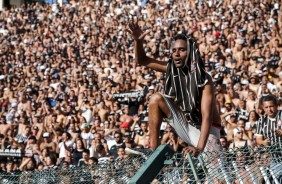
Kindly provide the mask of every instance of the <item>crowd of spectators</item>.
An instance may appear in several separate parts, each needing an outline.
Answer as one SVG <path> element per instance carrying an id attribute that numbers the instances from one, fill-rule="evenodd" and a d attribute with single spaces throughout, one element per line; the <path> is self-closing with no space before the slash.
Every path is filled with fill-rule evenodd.
<path id="1" fill-rule="evenodd" d="M 73 165 L 77 166 L 127 158 L 125 148 L 150 149 L 148 122 L 148 103 L 152 93 L 164 91 L 164 75 L 139 66 L 134 61 L 134 41 L 126 31 L 128 21 L 139 21 L 139 26 L 151 32 L 145 37 L 146 52 L 151 57 L 164 61 L 168 60 L 170 51 L 170 38 L 177 33 L 183 33 L 192 36 L 197 40 L 201 54 L 205 63 L 205 69 L 213 78 L 215 87 L 217 104 L 222 118 L 222 137 L 221 142 L 224 148 L 232 147 L 255 146 L 254 135 L 258 118 L 264 115 L 259 102 L 262 97 L 270 95 L 277 99 L 277 107 L 281 110 L 282 84 L 282 7 L 277 0 L 247 0 L 243 1 L 231 0 L 198 1 L 186 0 L 129 1 L 123 0 L 110 1 L 106 0 L 95 1 L 70 1 L 62 5 L 56 4 L 51 5 L 29 4 L 20 8 L 3 9 L 0 15 L 0 133 L 1 149 L 21 149 L 33 153 L 21 159 L 2 157 L 1 169 L 8 172 L 15 170 L 40 170 Z M 170 145 L 176 151 L 180 151 L 186 145 L 173 131 L 171 127 L 164 121 L 161 127 L 161 143 Z"/>

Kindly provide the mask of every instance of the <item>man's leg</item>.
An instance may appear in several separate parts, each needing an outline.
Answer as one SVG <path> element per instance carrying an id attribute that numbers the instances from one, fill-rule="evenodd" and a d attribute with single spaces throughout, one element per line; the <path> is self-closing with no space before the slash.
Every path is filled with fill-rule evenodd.
<path id="1" fill-rule="evenodd" d="M 167 105 L 163 96 L 159 93 L 154 93 L 150 99 L 149 106 L 149 121 L 150 137 L 150 141 L 151 147 L 154 151 L 156 149 L 158 145 L 158 141 L 160 128 L 161 123 L 164 117 L 170 117 L 170 111 Z"/>

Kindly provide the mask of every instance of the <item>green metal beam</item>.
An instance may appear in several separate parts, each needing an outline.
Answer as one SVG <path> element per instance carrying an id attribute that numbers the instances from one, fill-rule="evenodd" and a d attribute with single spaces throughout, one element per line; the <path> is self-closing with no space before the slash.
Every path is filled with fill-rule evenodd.
<path id="1" fill-rule="evenodd" d="M 174 151 L 167 145 L 160 145 L 148 159 L 139 170 L 135 175 L 129 182 L 129 184 L 144 184 L 151 183 L 152 181 L 157 175 L 164 166 L 164 162 L 167 158 L 172 156 L 174 153 Z"/>

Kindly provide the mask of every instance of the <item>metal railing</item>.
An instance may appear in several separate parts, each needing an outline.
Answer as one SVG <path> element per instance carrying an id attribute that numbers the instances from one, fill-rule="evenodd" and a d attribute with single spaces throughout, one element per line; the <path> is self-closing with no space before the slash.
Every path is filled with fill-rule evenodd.
<path id="1" fill-rule="evenodd" d="M 227 183 L 225 184 L 238 183 L 243 184 L 248 183 L 257 184 L 261 183 L 274 184 L 278 184 L 282 183 L 282 158 L 281 145 L 277 144 L 269 147 L 260 147 L 254 148 L 236 149 L 228 151 L 214 152 L 204 152 L 196 158 L 191 157 L 191 155 L 187 155 L 185 159 L 181 153 L 175 153 L 169 160 L 159 173 L 152 181 L 154 183 L 170 183 L 168 184 L 177 183 Z"/>
<path id="2" fill-rule="evenodd" d="M 50 169 L 45 169 L 38 171 L 26 171 L 22 172 L 18 171 L 14 171 L 10 173 L 6 172 L 0 172 L 0 183 L 3 184 L 77 184 L 110 183 L 128 183 L 129 181 L 136 173 L 152 153 L 152 151 L 147 149 L 148 150 L 138 150 L 138 152 L 131 151 L 129 157 L 122 159 L 116 159 L 112 161 L 107 161 L 93 165 L 87 165 L 79 167 L 69 166 L 71 167 L 63 168 L 59 167 Z"/>
<path id="3" fill-rule="evenodd" d="M 185 157 L 180 153 L 174 153 L 167 145 L 161 145 L 156 151 L 144 150 L 142 154 L 135 154 L 123 159 L 118 159 L 93 165 L 89 165 L 82 167 L 75 167 L 48 169 L 44 169 L 40 171 L 24 172 L 14 172 L 10 173 L 4 172 L 0 172 L 0 183 L 6 184 L 34 184 L 38 183 L 43 184 L 64 183 L 77 184 L 100 183 L 167 183 L 171 184 L 176 183 L 224 183 L 228 184 L 235 183 L 243 184 L 248 183 L 252 183 L 257 184 L 261 183 L 272 184 L 278 184 L 282 183 L 282 153 L 281 144 L 265 147 L 261 147 L 241 149 L 236 149 L 228 151 L 214 152 L 205 152 L 200 154 L 197 158 L 193 157 L 189 154 Z"/>

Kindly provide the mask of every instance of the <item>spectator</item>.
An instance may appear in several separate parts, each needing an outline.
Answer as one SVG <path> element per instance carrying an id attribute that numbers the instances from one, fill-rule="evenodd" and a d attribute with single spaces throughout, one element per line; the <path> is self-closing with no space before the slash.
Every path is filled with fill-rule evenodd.
<path id="1" fill-rule="evenodd" d="M 278 106 L 277 99 L 274 97 L 269 95 L 267 96 L 262 97 L 261 101 L 262 107 L 265 113 L 265 116 L 264 116 L 259 119 L 256 134 L 255 133 L 256 143 L 259 145 L 265 145 L 274 144 L 280 142 L 281 142 L 282 131 L 281 128 L 282 111 L 278 110 Z"/>
<path id="2" fill-rule="evenodd" d="M 237 148 L 246 149 L 249 147 L 252 147 L 252 142 L 249 140 L 243 139 L 243 131 L 241 127 L 237 127 L 239 128 L 234 128 L 233 131 L 233 135 L 234 139 L 230 145 L 229 144 L 229 149 L 233 149 L 233 150 Z"/>
<path id="3" fill-rule="evenodd" d="M 115 145 L 114 145 L 111 147 L 109 152 L 111 156 L 114 156 L 116 158 L 118 155 L 118 147 L 122 146 L 123 144 L 123 138 L 121 133 L 119 132 L 115 132 L 114 137 L 116 142 Z"/>
<path id="4" fill-rule="evenodd" d="M 42 169 L 53 169 L 57 168 L 56 163 L 56 158 L 52 156 L 48 155 L 46 158 L 46 162 L 44 162 L 44 168 Z"/>
<path id="5" fill-rule="evenodd" d="M 221 115 L 221 119 L 224 126 L 226 130 L 225 130 L 227 134 L 227 139 L 228 141 L 232 141 L 233 133 L 233 129 L 237 127 L 237 121 L 235 111 L 231 111 Z"/>
<path id="6" fill-rule="evenodd" d="M 136 143 L 132 140 L 132 133 L 128 131 L 124 133 L 124 144 L 126 148 L 135 148 L 136 147 Z"/>
<path id="7" fill-rule="evenodd" d="M 253 110 L 249 112 L 248 122 L 247 120 L 245 128 L 248 132 L 248 136 L 252 139 L 250 140 L 253 140 L 253 135 L 254 135 L 257 128 L 257 122 L 258 124 L 259 115 L 255 112 L 257 111 Z"/>
<path id="8" fill-rule="evenodd" d="M 72 152 L 73 144 L 74 143 L 71 139 L 71 135 L 67 132 L 64 132 L 62 136 L 62 142 L 60 142 L 57 148 L 58 149 L 57 152 L 59 152 L 59 158 L 61 159 L 66 157 L 67 153 L 67 151 L 70 152 Z"/>
<path id="9" fill-rule="evenodd" d="M 15 138 L 18 142 L 19 141 L 26 143 L 28 139 L 29 135 L 30 137 L 31 131 L 31 127 L 30 126 L 26 126 L 22 134 L 18 134 Z"/>
<path id="10" fill-rule="evenodd" d="M 26 151 L 29 150 L 33 151 L 35 148 L 36 147 L 38 147 L 36 137 L 32 135 L 30 137 L 29 135 L 28 141 L 27 141 L 25 149 Z"/>
<path id="11" fill-rule="evenodd" d="M 37 140 L 39 137 L 40 139 L 40 135 L 37 133 L 39 133 L 39 129 L 38 126 L 33 126 L 31 130 L 31 135 L 35 136 Z M 38 137 L 37 138 L 37 136 L 38 136 Z"/>
<path id="12" fill-rule="evenodd" d="M 140 125 L 140 129 L 141 128 L 138 133 L 135 137 L 135 138 L 134 142 L 138 145 L 142 145 L 144 148 L 146 145 L 145 141 L 146 139 L 146 135 L 147 137 L 150 133 L 149 129 L 148 128 L 148 122 L 142 121 Z"/>
<path id="13" fill-rule="evenodd" d="M 117 155 L 118 155 L 116 159 L 117 160 L 123 160 L 127 158 L 128 158 L 128 156 L 125 152 L 125 148 L 123 146 L 119 146 L 117 149 Z"/>
<path id="14" fill-rule="evenodd" d="M 81 138 L 77 138 L 74 144 L 75 144 L 74 148 L 72 152 L 72 164 L 76 166 L 77 166 L 79 161 L 82 157 L 83 152 L 85 149 L 85 147 L 84 146 Z"/>
<path id="15" fill-rule="evenodd" d="M 181 146 L 179 142 L 180 142 L 179 138 L 180 139 L 174 131 L 170 131 L 172 132 L 169 132 L 169 139 L 167 143 L 175 152 L 181 152 L 183 147 Z"/>
<path id="16" fill-rule="evenodd" d="M 55 153 L 56 151 L 56 143 L 52 141 L 52 140 L 51 136 L 49 132 L 45 132 L 44 134 L 43 132 L 42 138 L 43 136 L 43 141 L 41 142 L 40 147 L 41 150 L 45 148 L 49 148 L 51 150 L 49 151 Z"/>
<path id="17" fill-rule="evenodd" d="M 88 148 L 89 148 L 90 142 L 90 140 L 92 140 L 94 136 L 91 132 L 89 132 L 88 124 L 87 123 L 83 123 L 81 126 L 81 131 L 80 136 L 82 139 L 85 147 Z"/>
<path id="18" fill-rule="evenodd" d="M 96 152 L 97 150 L 97 157 L 99 162 L 108 161 L 110 160 L 110 158 L 108 154 L 107 154 L 104 146 L 102 145 L 98 145 L 97 148 Z"/>
<path id="19" fill-rule="evenodd" d="M 90 157 L 97 157 L 98 153 L 97 150 L 97 146 L 99 145 L 103 145 L 103 147 L 105 150 L 106 154 L 109 153 L 108 145 L 107 144 L 103 142 L 102 135 L 98 133 L 97 132 L 94 136 L 94 139 L 92 139 L 90 149 L 89 147 L 90 151 Z"/>
<path id="20" fill-rule="evenodd" d="M 26 158 L 22 163 L 19 168 L 21 171 L 34 171 L 35 169 L 36 163 L 34 159 L 30 158 Z"/>
<path id="21" fill-rule="evenodd" d="M 84 151 L 82 153 L 82 157 L 78 162 L 78 166 L 89 165 L 90 159 L 89 155 L 90 153 L 88 149 L 84 149 Z"/>
<path id="22" fill-rule="evenodd" d="M 226 137 L 222 136 L 220 138 L 220 143 L 222 147 L 223 152 L 224 151 L 227 151 L 229 147 L 228 142 Z"/>

